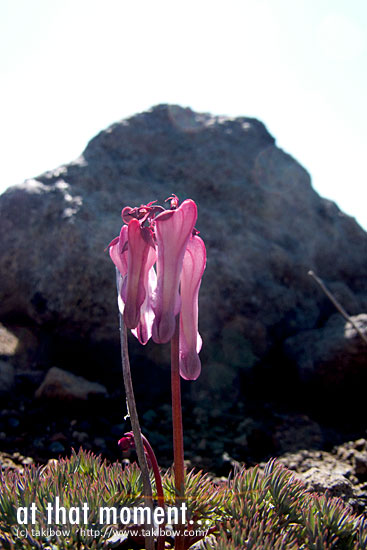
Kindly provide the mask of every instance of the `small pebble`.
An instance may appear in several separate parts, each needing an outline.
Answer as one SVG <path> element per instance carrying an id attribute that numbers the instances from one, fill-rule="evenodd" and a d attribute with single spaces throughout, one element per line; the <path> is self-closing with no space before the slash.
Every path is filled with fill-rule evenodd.
<path id="1" fill-rule="evenodd" d="M 82 432 L 74 431 L 72 434 L 72 438 L 76 441 L 81 444 L 86 442 L 89 438 L 88 434 L 86 432 Z"/>
<path id="2" fill-rule="evenodd" d="M 17 418 L 11 417 L 7 420 L 9 427 L 14 428 L 18 427 L 20 423 L 19 419 Z"/>
<path id="3" fill-rule="evenodd" d="M 201 450 L 205 450 L 207 445 L 207 440 L 204 438 L 202 438 L 199 442 L 197 446 L 197 448 Z"/>
<path id="4" fill-rule="evenodd" d="M 355 472 L 358 476 L 359 475 L 363 476 L 367 474 L 367 453 L 359 452 L 358 451 L 354 454 Z"/>
<path id="5" fill-rule="evenodd" d="M 53 441 L 49 446 L 49 450 L 53 453 L 61 453 L 65 451 L 65 448 L 63 444 L 58 441 Z"/>
<path id="6" fill-rule="evenodd" d="M 101 448 L 105 448 L 106 446 L 105 440 L 102 438 L 98 438 L 98 437 L 94 439 L 94 445 Z"/>
<path id="7" fill-rule="evenodd" d="M 358 451 L 361 451 L 367 449 L 367 441 L 364 439 L 362 438 L 355 441 L 354 446 Z"/>
<path id="8" fill-rule="evenodd" d="M 54 434 L 53 434 L 51 438 L 49 439 L 52 441 L 67 441 L 67 437 L 62 432 L 58 432 Z"/>

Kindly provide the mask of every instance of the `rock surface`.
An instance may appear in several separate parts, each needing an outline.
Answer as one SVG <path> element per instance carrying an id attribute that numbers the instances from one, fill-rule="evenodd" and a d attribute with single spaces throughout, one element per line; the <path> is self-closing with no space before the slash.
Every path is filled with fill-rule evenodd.
<path id="1" fill-rule="evenodd" d="M 119 350 L 114 266 L 104 249 L 120 229 L 120 209 L 126 205 L 139 205 L 155 199 L 161 202 L 174 192 L 182 199 L 190 197 L 197 201 L 199 213 L 197 226 L 207 245 L 208 261 L 200 296 L 200 328 L 204 342 L 202 354 L 203 370 L 198 386 L 207 388 L 214 395 L 224 389 L 238 387 L 238 375 L 269 359 L 278 349 L 275 363 L 288 358 L 278 351 L 285 340 L 300 332 L 323 327 L 334 309 L 306 273 L 313 269 L 342 300 L 343 306 L 353 314 L 367 310 L 367 235 L 354 220 L 341 212 L 334 203 L 321 198 L 312 188 L 309 175 L 297 161 L 276 146 L 274 139 L 259 120 L 241 117 L 234 119 L 197 113 L 177 106 L 161 105 L 109 127 L 94 138 L 79 159 L 7 190 L 0 198 L 0 319 L 9 327 L 22 324 L 33 330 L 40 342 L 37 362 L 48 366 L 54 362 L 85 375 L 93 366 L 100 371 L 108 350 Z M 155 364 L 168 362 L 166 351 L 147 345 L 151 360 Z M 79 360 L 87 348 L 92 354 L 84 361 Z M 132 355 L 142 352 L 133 346 Z"/>
<path id="2" fill-rule="evenodd" d="M 13 356 L 16 352 L 19 342 L 18 338 L 4 327 L 4 326 L 0 324 L 0 356 Z"/>
<path id="3" fill-rule="evenodd" d="M 17 452 L 11 454 L 2 452 L 0 452 L 0 469 L 3 470 L 7 469 L 18 470 L 23 471 L 25 466 L 29 466 L 35 461 L 30 457 L 26 457 Z"/>
<path id="4" fill-rule="evenodd" d="M 6 394 L 11 391 L 14 385 L 15 379 L 15 371 L 14 367 L 10 364 L 4 361 L 0 361 L 0 395 Z"/>
<path id="5" fill-rule="evenodd" d="M 357 513 L 367 512 L 367 440 L 362 438 L 355 441 L 351 441 L 335 447 L 332 452 L 303 450 L 295 453 L 288 453 L 279 459 L 289 469 L 295 471 L 300 479 L 305 482 L 309 490 L 322 493 L 328 492 L 330 496 L 340 497 L 350 504 Z"/>
<path id="6" fill-rule="evenodd" d="M 302 380 L 306 381 L 315 380 L 324 387 L 340 387 L 348 381 L 356 377 L 360 379 L 364 375 L 367 383 L 367 346 L 350 321 L 346 322 L 340 314 L 334 314 L 328 321 L 324 327 L 300 332 L 285 341 L 285 354 L 296 364 Z M 351 318 L 363 334 L 367 337 L 367 314 L 360 314 Z"/>
<path id="7" fill-rule="evenodd" d="M 0 323 L 0 357 L 10 361 L 16 368 L 25 369 L 29 368 L 29 365 L 33 363 L 39 353 L 39 342 L 32 330 L 26 327 L 17 325 L 12 326 L 10 330 Z"/>
<path id="8" fill-rule="evenodd" d="M 107 391 L 105 387 L 98 383 L 92 382 L 56 367 L 52 367 L 48 372 L 44 380 L 41 385 L 37 390 L 35 394 L 35 398 L 41 398 L 53 400 L 69 401 L 76 400 L 85 400 L 92 396 L 98 396 L 107 397 Z"/>

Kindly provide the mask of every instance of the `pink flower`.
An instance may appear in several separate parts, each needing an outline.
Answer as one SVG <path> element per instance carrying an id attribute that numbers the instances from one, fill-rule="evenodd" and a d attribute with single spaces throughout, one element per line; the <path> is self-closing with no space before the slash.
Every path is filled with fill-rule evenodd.
<path id="1" fill-rule="evenodd" d="M 198 294 L 206 260 L 205 245 L 194 228 L 197 217 L 197 208 L 195 202 L 190 199 L 186 200 L 178 207 L 178 198 L 174 195 L 171 199 L 171 210 L 166 210 L 153 203 L 134 208 L 125 207 L 122 212 L 122 218 L 125 223 L 118 237 L 109 244 L 110 256 L 118 271 L 118 298 L 119 308 L 125 323 L 142 344 L 146 344 L 151 336 L 156 343 L 167 343 L 172 337 L 175 330 L 177 314 L 180 314 L 180 334 L 179 339 L 180 373 L 183 378 L 193 380 L 199 376 L 201 369 L 200 360 L 198 354 L 201 348 L 201 339 L 198 333 Z"/>
<path id="2" fill-rule="evenodd" d="M 202 341 L 198 331 L 198 296 L 202 277 L 206 263 L 206 250 L 203 240 L 195 234 L 188 242 L 183 261 L 183 266 L 181 276 L 181 302 L 180 323 L 179 346 L 180 374 L 185 380 L 193 380 L 197 379 L 201 371 L 201 363 L 198 354 L 201 349 Z"/>
<path id="3" fill-rule="evenodd" d="M 151 329 L 154 317 L 151 300 L 156 284 L 156 276 L 153 266 L 156 260 L 156 254 L 151 232 L 149 228 L 141 226 L 136 218 L 130 220 L 128 226 L 123 226 L 119 237 L 110 243 L 110 256 L 119 271 L 120 277 L 118 283 L 119 294 L 118 299 L 120 311 L 123 315 L 126 326 L 131 329 L 142 344 L 146 344 L 151 336 Z"/>
<path id="4" fill-rule="evenodd" d="M 187 245 L 192 234 L 197 217 L 197 207 L 193 200 L 187 199 L 177 209 L 164 212 L 155 217 L 155 233 L 157 245 L 157 288 L 153 306 L 155 317 L 152 329 L 153 340 L 157 343 L 166 343 L 172 338 L 175 328 L 175 317 L 179 313 L 181 304 L 179 292 L 179 286 L 183 260 Z"/>
<path id="5" fill-rule="evenodd" d="M 146 227 L 142 227 L 137 219 L 132 219 L 128 225 L 128 268 L 126 284 L 126 293 L 124 315 L 124 320 L 127 328 L 134 329 L 139 325 L 141 314 L 141 307 L 146 298 L 148 289 L 146 287 L 149 271 L 155 262 L 155 251 L 153 241 L 150 230 Z M 125 289 L 122 290 L 124 295 Z"/>

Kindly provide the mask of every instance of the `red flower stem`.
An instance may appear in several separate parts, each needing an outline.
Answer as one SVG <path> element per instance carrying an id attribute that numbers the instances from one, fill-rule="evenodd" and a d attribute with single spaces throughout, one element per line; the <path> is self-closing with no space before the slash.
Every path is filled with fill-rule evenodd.
<path id="1" fill-rule="evenodd" d="M 141 472 L 143 484 L 144 500 L 145 506 L 150 508 L 153 518 L 153 505 L 152 490 L 150 482 L 148 467 L 145 454 L 140 426 L 136 406 L 132 382 L 128 350 L 127 334 L 126 327 L 121 314 L 119 314 L 120 326 L 120 339 L 121 347 L 122 367 L 124 383 L 129 415 L 133 432 L 136 451 Z M 145 542 L 146 550 L 154 550 L 154 538 L 151 534 L 150 536 L 145 537 Z M 146 528 L 151 531 L 152 525 L 147 525 Z"/>
<path id="2" fill-rule="evenodd" d="M 181 505 L 184 497 L 184 457 L 183 432 L 181 398 L 180 376 L 179 369 L 179 315 L 176 316 L 176 325 L 174 334 L 171 340 L 171 382 L 172 404 L 173 435 L 174 457 L 174 472 L 175 478 L 176 500 Z M 185 541 L 183 534 L 175 537 L 175 550 L 183 550 Z M 178 524 L 178 529 L 181 529 Z"/>
<path id="3" fill-rule="evenodd" d="M 154 452 L 149 442 L 145 436 L 141 433 L 143 443 L 146 453 L 147 453 L 151 463 L 153 471 L 156 484 L 157 494 L 158 505 L 164 509 L 164 496 L 162 482 L 157 460 Z"/>

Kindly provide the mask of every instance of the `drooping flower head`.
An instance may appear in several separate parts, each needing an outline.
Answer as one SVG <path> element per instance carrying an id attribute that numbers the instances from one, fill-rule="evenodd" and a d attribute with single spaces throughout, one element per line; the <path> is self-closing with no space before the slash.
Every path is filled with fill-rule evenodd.
<path id="1" fill-rule="evenodd" d="M 175 328 L 175 318 L 181 307 L 181 301 L 179 293 L 180 280 L 185 252 L 197 218 L 197 207 L 193 200 L 185 200 L 177 209 L 169 210 L 158 215 L 155 219 L 155 232 L 157 247 L 157 275 L 158 281 L 154 308 L 155 318 L 153 325 L 153 340 L 157 343 L 166 343 L 172 338 Z"/>
<path id="2" fill-rule="evenodd" d="M 197 219 L 197 208 L 195 202 L 190 199 L 186 200 L 179 206 L 179 200 L 175 195 L 171 197 L 171 208 L 167 210 L 153 202 L 136 208 L 125 207 L 122 211 L 123 226 L 119 236 L 110 243 L 109 248 L 111 258 L 118 270 L 118 293 L 119 308 L 125 323 L 142 344 L 146 344 L 151 336 L 156 343 L 167 343 L 172 337 L 175 331 L 176 317 L 180 313 L 180 372 L 182 377 L 189 380 L 197 379 L 201 369 L 198 353 L 201 348 L 201 339 L 198 333 L 198 293 L 206 261 L 205 246 L 194 227 Z"/>
<path id="3" fill-rule="evenodd" d="M 189 241 L 185 252 L 181 277 L 181 302 L 180 325 L 180 344 L 179 351 L 180 373 L 183 378 L 189 380 L 197 379 L 201 371 L 201 363 L 198 355 L 202 346 L 202 340 L 198 331 L 198 296 L 202 277 L 206 263 L 206 249 L 203 240 L 197 235 L 193 235 Z"/>

